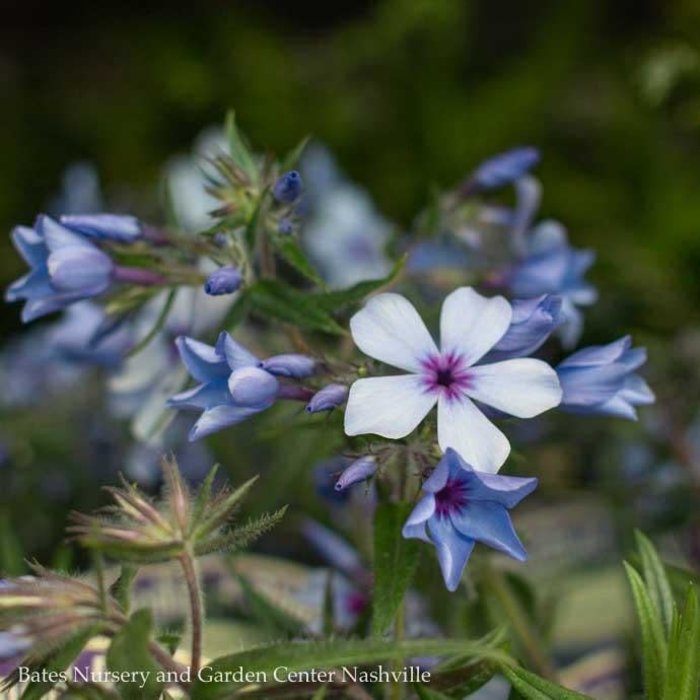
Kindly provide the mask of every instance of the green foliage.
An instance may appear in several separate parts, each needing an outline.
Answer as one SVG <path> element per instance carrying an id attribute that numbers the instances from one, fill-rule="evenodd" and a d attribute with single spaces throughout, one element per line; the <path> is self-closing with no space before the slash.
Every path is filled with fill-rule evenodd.
<path id="1" fill-rule="evenodd" d="M 631 566 L 625 562 L 625 567 L 631 588 L 641 632 L 645 696 L 646 700 L 696 700 L 700 686 L 700 613 L 697 587 L 694 582 L 688 581 L 684 609 L 680 612 L 673 598 L 671 585 L 667 573 L 652 544 L 642 533 L 637 532 L 636 537 L 641 559 L 644 578 Z"/>
<path id="2" fill-rule="evenodd" d="M 591 697 L 565 688 L 526 670 L 520 667 L 512 666 L 502 666 L 501 670 L 512 686 L 525 700 L 592 700 Z"/>
<path id="3" fill-rule="evenodd" d="M 128 672 L 143 672 L 147 674 L 144 687 L 140 688 L 138 683 L 129 682 L 119 683 L 117 687 L 123 700 L 158 700 L 162 689 L 163 685 L 157 678 L 158 672 L 163 669 L 152 659 L 149 649 L 149 643 L 153 629 L 153 622 L 151 610 L 143 609 L 135 612 L 114 637 L 108 650 L 106 658 L 108 668 L 115 673 Z"/>
<path id="4" fill-rule="evenodd" d="M 239 131 L 236 122 L 235 112 L 232 110 L 227 114 L 226 125 L 226 131 L 230 154 L 234 164 L 244 172 L 248 177 L 251 183 L 256 184 L 259 178 L 258 169 L 252 154 L 243 137 Z"/>
<path id="5" fill-rule="evenodd" d="M 475 658 L 489 658 L 506 662 L 508 657 L 491 643 L 459 639 L 415 639 L 403 641 L 394 641 L 375 638 L 308 642 L 295 641 L 265 646 L 216 659 L 207 665 L 211 667 L 211 674 L 242 669 L 249 671 L 267 672 L 270 676 L 276 667 L 285 666 L 290 671 L 331 669 L 338 667 L 368 664 L 381 661 L 422 656 L 458 655 Z M 209 700 L 226 697 L 238 687 L 237 683 L 212 680 L 207 682 L 197 681 L 192 688 L 192 700 Z"/>
<path id="6" fill-rule="evenodd" d="M 374 635 L 381 636 L 389 629 L 393 622 L 416 570 L 420 553 L 418 540 L 402 538 L 401 530 L 412 508 L 411 503 L 383 503 L 377 509 L 374 522 L 374 577 L 372 630 Z"/>

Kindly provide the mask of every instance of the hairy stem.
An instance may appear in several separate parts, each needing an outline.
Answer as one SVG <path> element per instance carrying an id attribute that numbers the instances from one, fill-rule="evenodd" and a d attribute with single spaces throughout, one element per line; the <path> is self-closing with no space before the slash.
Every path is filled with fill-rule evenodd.
<path id="1" fill-rule="evenodd" d="M 203 620 L 203 606 L 202 593 L 195 566 L 194 557 L 190 551 L 185 551 L 179 559 L 185 578 L 188 591 L 191 615 L 191 632 L 192 636 L 191 653 L 191 666 L 194 676 L 198 673 L 201 663 Z"/>

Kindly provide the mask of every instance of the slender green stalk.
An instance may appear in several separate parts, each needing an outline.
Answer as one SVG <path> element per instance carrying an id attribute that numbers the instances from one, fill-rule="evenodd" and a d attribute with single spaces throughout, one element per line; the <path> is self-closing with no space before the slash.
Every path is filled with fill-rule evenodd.
<path id="1" fill-rule="evenodd" d="M 194 558 L 191 552 L 185 551 L 179 558 L 184 575 L 189 595 L 192 643 L 191 644 L 191 667 L 195 677 L 201 666 L 203 620 L 203 604 L 202 593 L 198 575 L 196 571 Z"/>
<path id="2" fill-rule="evenodd" d="M 490 591 L 499 602 L 507 617 L 515 634 L 522 646 L 534 670 L 542 676 L 556 682 L 557 673 L 545 650 L 544 644 L 538 631 L 532 626 L 519 602 L 512 593 L 505 581 L 502 573 L 489 564 L 485 569 L 485 579 Z"/>

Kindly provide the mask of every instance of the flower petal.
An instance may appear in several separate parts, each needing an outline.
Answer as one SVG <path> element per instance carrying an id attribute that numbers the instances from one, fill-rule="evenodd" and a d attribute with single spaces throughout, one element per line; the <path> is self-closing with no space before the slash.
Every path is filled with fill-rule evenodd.
<path id="1" fill-rule="evenodd" d="M 587 367 L 573 367 L 565 366 L 561 363 L 557 368 L 560 384 L 563 391 L 562 405 L 569 407 L 583 407 L 595 405 L 608 400 L 620 391 L 624 386 L 628 372 L 624 365 L 617 363 L 607 365 Z"/>
<path id="2" fill-rule="evenodd" d="M 376 295 L 359 311 L 349 320 L 354 343 L 367 355 L 392 366 L 412 372 L 419 372 L 426 357 L 437 354 L 437 349 L 431 336 L 414 307 L 404 296 L 390 293 Z"/>
<path id="3" fill-rule="evenodd" d="M 48 249 L 51 253 L 67 248 L 78 248 L 84 250 L 98 250 L 93 244 L 81 235 L 71 231 L 54 220 L 50 216 L 42 215 L 37 218 L 36 226 L 40 235 L 43 235 Z"/>
<path id="4" fill-rule="evenodd" d="M 230 374 L 230 369 L 223 357 L 216 352 L 215 348 L 187 336 L 179 336 L 175 341 L 183 362 L 194 379 L 202 383 L 206 383 L 218 378 L 227 378 Z"/>
<path id="5" fill-rule="evenodd" d="M 260 365 L 260 360 L 253 354 L 237 342 L 226 332 L 222 331 L 217 339 L 216 350 L 220 356 L 225 358 L 231 371 L 246 367 L 256 367 Z"/>
<path id="6" fill-rule="evenodd" d="M 345 431 L 347 435 L 357 435 L 371 433 L 394 439 L 404 437 L 414 430 L 435 404 L 435 396 L 425 391 L 420 378 L 415 375 L 400 375 L 396 376 L 367 378 L 356 380 L 350 389 L 345 414 Z"/>
<path id="7" fill-rule="evenodd" d="M 436 505 L 434 496 L 431 494 L 425 494 L 418 502 L 406 521 L 405 526 L 412 526 L 424 523 L 434 514 Z"/>
<path id="8" fill-rule="evenodd" d="M 223 405 L 232 404 L 232 400 L 225 380 L 219 378 L 219 380 L 197 386 L 189 390 L 180 393 L 170 398 L 167 403 L 171 408 L 182 409 L 187 408 L 203 410 L 209 409 L 219 405 Z"/>
<path id="9" fill-rule="evenodd" d="M 204 411 L 189 433 L 189 440 L 194 441 L 224 428 L 238 423 L 259 412 L 261 409 L 236 406 L 222 405 Z"/>
<path id="10" fill-rule="evenodd" d="M 505 476 L 480 472 L 472 472 L 472 477 L 469 483 L 469 493 L 470 501 L 488 501 L 497 503 L 507 508 L 511 508 L 518 504 L 521 500 L 534 491 L 538 483 L 536 478 Z"/>
<path id="11" fill-rule="evenodd" d="M 24 226 L 16 226 L 11 233 L 12 240 L 16 248 L 23 258 L 30 266 L 35 267 L 41 266 L 45 263 L 48 253 L 46 245 L 43 239 L 34 229 Z"/>
<path id="12" fill-rule="evenodd" d="M 505 553 L 523 562 L 527 558 L 527 554 L 513 527 L 509 514 L 503 506 L 492 502 L 482 501 L 472 501 L 460 514 L 452 514 L 450 517 L 455 528 L 465 537 L 476 540 Z"/>
<path id="13" fill-rule="evenodd" d="M 462 356 L 467 365 L 471 365 L 477 361 L 501 339 L 508 329 L 512 316 L 512 306 L 502 297 L 485 298 L 469 287 L 462 287 L 454 291 L 444 299 L 441 314 L 441 353 L 454 352 Z"/>
<path id="14" fill-rule="evenodd" d="M 464 536 L 452 525 L 452 522 L 447 518 L 435 518 L 428 520 L 428 533 L 435 547 L 443 576 L 447 589 L 452 592 L 456 590 L 460 581 L 467 561 L 474 547 L 475 541 Z"/>
<path id="15" fill-rule="evenodd" d="M 105 254 L 97 249 L 84 249 L 80 247 L 70 247 L 66 246 L 50 254 L 47 261 L 47 266 L 52 284 L 61 291 L 77 291 L 98 290 L 103 291 L 109 285 L 113 268 L 112 260 Z"/>
<path id="16" fill-rule="evenodd" d="M 505 435 L 465 396 L 457 400 L 441 396 L 438 403 L 438 440 L 442 450 L 452 447 L 463 459 L 477 470 L 492 473 L 497 472 L 507 458 L 510 451 L 510 445 Z"/>
<path id="17" fill-rule="evenodd" d="M 470 382 L 465 391 L 470 397 L 511 415 L 523 418 L 530 418 L 556 406 L 561 402 L 562 392 L 556 372 L 545 362 L 530 358 L 521 358 L 470 368 Z"/>

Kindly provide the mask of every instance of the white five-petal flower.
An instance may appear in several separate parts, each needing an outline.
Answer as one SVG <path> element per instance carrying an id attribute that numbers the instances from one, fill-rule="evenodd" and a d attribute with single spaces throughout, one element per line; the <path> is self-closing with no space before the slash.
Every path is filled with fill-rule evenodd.
<path id="1" fill-rule="evenodd" d="M 408 374 L 357 379 L 350 389 L 345 416 L 345 432 L 349 435 L 373 433 L 392 439 L 403 438 L 415 429 L 437 402 L 438 410 L 438 441 L 443 452 L 451 447 L 478 470 L 494 473 L 502 466 L 511 450 L 507 437 L 477 408 L 476 401 L 508 414 L 523 418 L 533 417 L 560 404 L 562 393 L 556 373 L 546 362 L 530 358 L 513 359 L 479 366 L 478 361 L 498 342 L 508 329 L 512 314 L 511 306 L 504 297 L 485 298 L 469 287 L 455 289 L 443 302 L 440 322 L 441 330 L 439 350 L 413 305 L 402 295 L 387 293 L 374 296 L 350 321 L 353 340 L 364 353 L 389 365 L 405 370 Z"/>

